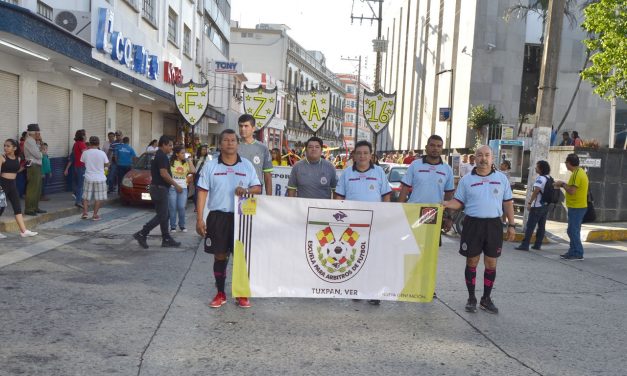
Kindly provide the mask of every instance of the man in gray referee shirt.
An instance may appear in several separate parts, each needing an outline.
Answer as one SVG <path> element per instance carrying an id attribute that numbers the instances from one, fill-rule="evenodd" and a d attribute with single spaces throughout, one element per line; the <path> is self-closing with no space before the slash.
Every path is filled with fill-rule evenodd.
<path id="1" fill-rule="evenodd" d="M 239 133 L 242 141 L 239 147 L 238 152 L 240 156 L 247 159 L 253 164 L 259 180 L 265 189 L 265 194 L 271 196 L 272 194 L 272 178 L 273 166 L 270 153 L 267 146 L 254 139 L 253 134 L 255 130 L 255 118 L 249 114 L 244 114 L 238 118 Z"/>
<path id="2" fill-rule="evenodd" d="M 300 161 L 293 166 L 288 183 L 287 191 L 288 197 L 314 198 L 323 199 L 332 199 L 331 195 L 337 184 L 337 177 L 335 167 L 328 161 L 321 158 L 322 152 L 323 142 L 320 138 L 313 136 L 307 140 L 305 154 L 306 158 Z"/>

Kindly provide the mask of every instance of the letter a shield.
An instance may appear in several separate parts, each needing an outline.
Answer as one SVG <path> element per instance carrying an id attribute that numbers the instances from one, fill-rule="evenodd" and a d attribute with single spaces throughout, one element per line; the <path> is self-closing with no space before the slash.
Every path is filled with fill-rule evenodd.
<path id="1" fill-rule="evenodd" d="M 308 91 L 298 91 L 296 96 L 297 98 L 297 106 L 298 112 L 305 125 L 315 133 L 323 127 L 328 117 L 330 108 L 330 90 L 323 91 L 315 90 Z"/>

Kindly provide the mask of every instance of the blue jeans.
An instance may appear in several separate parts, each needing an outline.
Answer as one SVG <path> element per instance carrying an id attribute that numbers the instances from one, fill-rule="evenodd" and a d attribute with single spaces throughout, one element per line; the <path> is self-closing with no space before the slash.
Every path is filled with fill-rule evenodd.
<path id="1" fill-rule="evenodd" d="M 126 166 L 118 165 L 116 166 L 117 182 L 117 191 L 119 194 L 122 181 L 123 179 L 126 174 L 127 173 L 131 170 L 131 166 Z"/>
<path id="2" fill-rule="evenodd" d="M 583 256 L 584 252 L 583 246 L 581 240 L 580 231 L 581 233 L 581 227 L 587 208 L 568 208 L 568 222 L 567 233 L 569 237 L 570 241 L 569 249 L 568 254 L 574 256 Z"/>
<path id="3" fill-rule="evenodd" d="M 527 221 L 525 232 L 525 236 L 520 247 L 529 248 L 530 243 L 533 232 L 537 224 L 538 228 L 534 245 L 536 248 L 540 248 L 545 235 L 545 227 L 548 211 L 548 205 L 544 205 L 540 207 L 534 207 L 530 208 L 529 215 Z"/>
<path id="4" fill-rule="evenodd" d="M 115 163 L 111 163 L 109 167 L 108 173 L 107 176 L 107 184 L 109 192 L 113 192 L 116 187 L 117 189 L 117 166 Z"/>
<path id="5" fill-rule="evenodd" d="M 175 230 L 176 226 L 176 219 L 178 213 L 178 224 L 181 229 L 185 228 L 185 212 L 187 197 L 188 188 L 183 188 L 182 193 L 177 193 L 174 187 L 169 187 L 169 195 L 168 199 L 169 203 L 169 212 L 170 228 Z"/>
<path id="6" fill-rule="evenodd" d="M 74 171 L 74 184 L 75 204 L 82 204 L 83 187 L 84 183 L 85 167 L 79 167 L 75 166 Z"/>

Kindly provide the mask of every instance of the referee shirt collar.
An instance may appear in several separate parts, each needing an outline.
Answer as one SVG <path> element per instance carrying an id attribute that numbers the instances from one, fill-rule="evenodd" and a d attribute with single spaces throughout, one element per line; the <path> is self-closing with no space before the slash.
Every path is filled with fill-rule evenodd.
<path id="1" fill-rule="evenodd" d="M 434 164 L 427 161 L 427 157 L 426 155 L 422 157 L 422 160 L 423 164 L 435 165 L 439 165 L 443 164 L 443 161 L 441 157 L 437 157 L 439 158 L 439 162 Z"/>
<path id="2" fill-rule="evenodd" d="M 228 166 L 233 166 L 237 164 L 238 163 L 242 162 L 242 160 L 238 153 L 237 156 L 237 160 L 235 164 L 231 165 L 225 163 L 222 159 L 221 153 L 218 157 L 218 163 L 221 164 Z"/>
<path id="3" fill-rule="evenodd" d="M 475 175 L 483 177 L 488 176 L 496 172 L 496 170 L 493 165 L 490 171 L 491 172 L 486 175 L 481 175 L 476 171 L 476 167 L 473 168 L 471 172 L 472 175 Z"/>
<path id="4" fill-rule="evenodd" d="M 361 171 L 357 169 L 356 164 L 353 164 L 352 169 L 354 171 L 355 171 L 359 172 L 364 173 L 374 168 L 374 166 L 372 162 L 369 165 L 368 169 Z"/>

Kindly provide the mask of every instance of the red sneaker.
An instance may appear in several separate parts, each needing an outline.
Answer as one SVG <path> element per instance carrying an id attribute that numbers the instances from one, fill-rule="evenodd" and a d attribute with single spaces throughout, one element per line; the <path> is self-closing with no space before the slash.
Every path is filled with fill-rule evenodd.
<path id="1" fill-rule="evenodd" d="M 238 297 L 240 298 L 236 298 L 237 304 L 238 305 L 242 308 L 250 308 L 251 306 L 251 304 L 248 298 L 244 297 Z"/>
<path id="2" fill-rule="evenodd" d="M 214 298 L 209 304 L 209 307 L 214 308 L 218 308 L 225 304 L 227 302 L 226 295 L 224 292 L 218 292 Z"/>

